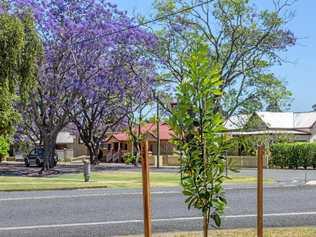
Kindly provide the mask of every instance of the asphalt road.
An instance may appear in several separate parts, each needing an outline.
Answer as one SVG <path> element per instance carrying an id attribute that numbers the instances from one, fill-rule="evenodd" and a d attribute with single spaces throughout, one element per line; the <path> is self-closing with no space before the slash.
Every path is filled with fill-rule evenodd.
<path id="1" fill-rule="evenodd" d="M 0 237 L 17 237 L 21 236 L 36 237 L 57 236 L 64 237 L 97 237 L 114 236 L 139 233 L 143 231 L 141 190 L 93 190 L 49 191 L 41 192 L 0 192 Z M 269 227 L 314 225 L 316 221 L 316 187 L 308 187 L 298 186 L 296 187 L 274 187 L 265 189 L 265 226 Z M 159 232 L 183 230 L 197 230 L 201 228 L 201 221 L 199 213 L 195 210 L 188 211 L 183 202 L 184 198 L 178 189 L 154 189 L 153 194 L 153 226 L 154 232 Z M 256 227 L 256 190 L 248 186 L 248 188 L 230 188 L 226 190 L 229 202 L 223 221 L 223 228 Z"/>

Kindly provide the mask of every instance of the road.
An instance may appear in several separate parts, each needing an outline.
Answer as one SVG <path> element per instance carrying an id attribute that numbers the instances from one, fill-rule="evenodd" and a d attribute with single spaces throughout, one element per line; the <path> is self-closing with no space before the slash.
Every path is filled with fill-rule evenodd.
<path id="1" fill-rule="evenodd" d="M 143 233 L 141 190 L 112 190 L 101 189 L 97 190 L 42 191 L 38 192 L 0 192 L 0 237 L 17 237 L 21 236 L 34 237 L 58 236 L 63 237 L 97 237 L 114 236 L 138 233 Z M 265 189 L 265 226 L 269 227 L 314 225 L 316 221 L 316 187 L 295 186 L 291 187 L 273 187 Z M 201 220 L 196 210 L 188 211 L 183 202 L 184 198 L 178 189 L 154 189 L 153 194 L 153 228 L 155 232 L 159 232 L 183 230 L 197 230 L 201 228 Z M 223 220 L 223 228 L 255 227 L 256 221 L 256 190 L 250 187 L 245 188 L 227 188 L 228 207 Z"/>

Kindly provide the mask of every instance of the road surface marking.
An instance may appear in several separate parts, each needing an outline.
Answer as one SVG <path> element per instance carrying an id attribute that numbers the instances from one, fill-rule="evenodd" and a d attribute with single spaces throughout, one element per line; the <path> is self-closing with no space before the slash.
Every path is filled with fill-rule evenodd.
<path id="1" fill-rule="evenodd" d="M 0 202 L 7 201 L 15 201 L 30 200 L 61 199 L 71 199 L 75 198 L 92 197 L 114 196 L 125 195 L 123 196 L 134 195 L 142 195 L 142 194 L 141 190 L 140 192 L 125 192 L 103 193 L 98 193 L 82 194 L 60 195 L 35 196 L 31 197 L 18 197 L 0 198 Z M 154 195 L 175 194 L 180 194 L 183 192 L 179 191 L 152 191 L 151 194 Z M 257 188 L 255 187 L 228 187 L 223 189 L 227 190 L 253 190 Z M 266 189 L 282 188 L 291 187 L 296 187 L 296 185 L 285 185 L 281 186 L 271 186 L 263 187 Z M 87 191 L 90 189 L 87 189 L 83 191 Z M 84 190 L 79 190 L 82 191 Z"/>
<path id="2" fill-rule="evenodd" d="M 124 224 L 143 223 L 143 220 L 139 220 L 135 219 L 137 220 L 130 220 L 112 221 L 96 222 L 80 223 L 58 224 L 43 225 L 23 226 L 0 227 L 0 231 L 26 230 L 35 229 L 61 228 L 74 227 L 90 226 L 107 225 L 120 224 Z M 298 212 L 280 213 L 276 213 L 264 214 L 265 217 L 274 217 L 291 216 L 314 215 L 316 215 L 316 211 L 314 212 Z M 201 217 L 180 217 L 176 218 L 170 218 L 154 219 L 151 221 L 156 222 L 166 222 L 189 221 L 200 220 L 203 218 Z M 232 215 L 224 216 L 222 217 L 226 219 L 241 218 L 251 218 L 256 217 L 256 214 L 246 214 L 244 215 Z"/>
<path id="3" fill-rule="evenodd" d="M 90 197 L 97 197 L 110 196 L 129 195 L 142 195 L 142 192 L 124 192 L 120 193 L 105 193 L 87 194 L 67 195 L 56 195 L 44 196 L 24 197 L 20 197 L 2 198 L 1 197 L 0 202 L 7 201 L 14 201 L 29 200 L 33 200 L 52 199 L 66 199 L 71 198 L 71 199 L 75 198 Z M 179 194 L 182 192 L 178 191 L 155 191 L 150 193 L 153 195 L 173 194 Z"/>

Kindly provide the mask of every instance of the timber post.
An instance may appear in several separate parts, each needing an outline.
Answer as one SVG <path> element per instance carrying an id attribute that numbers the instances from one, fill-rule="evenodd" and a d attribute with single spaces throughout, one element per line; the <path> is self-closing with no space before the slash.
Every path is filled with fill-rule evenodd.
<path id="1" fill-rule="evenodd" d="M 263 237 L 263 172 L 264 160 L 265 146 L 263 145 L 259 145 L 258 147 L 258 151 L 257 158 L 258 156 L 257 163 L 257 237 Z"/>
<path id="2" fill-rule="evenodd" d="M 148 146 L 148 141 L 144 141 L 142 145 L 142 150 L 141 148 L 142 154 L 141 159 L 142 167 L 142 171 L 143 191 L 143 197 L 144 217 L 144 236 L 147 237 L 151 237 L 152 235 L 152 220 L 151 199 L 150 188 L 149 167 Z"/>

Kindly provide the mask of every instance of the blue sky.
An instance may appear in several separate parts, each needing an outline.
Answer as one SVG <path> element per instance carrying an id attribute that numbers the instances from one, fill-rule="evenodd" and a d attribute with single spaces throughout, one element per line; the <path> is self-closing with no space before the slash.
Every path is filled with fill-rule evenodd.
<path id="1" fill-rule="evenodd" d="M 316 104 L 316 29 L 315 25 L 316 21 L 316 0 L 299 0 L 293 7 L 295 11 L 295 16 L 288 25 L 291 30 L 295 33 L 298 38 L 297 45 L 289 50 L 286 54 L 286 59 L 292 62 L 272 69 L 278 75 L 280 79 L 287 81 L 287 86 L 293 93 L 294 100 L 292 104 L 292 111 L 310 111 L 313 104 Z M 112 0 L 112 2 L 117 4 L 120 9 L 126 10 L 131 14 L 139 14 L 148 16 L 152 11 L 152 6 L 153 0 Z M 258 4 L 266 3 L 267 0 L 255 0 L 254 2 Z"/>

